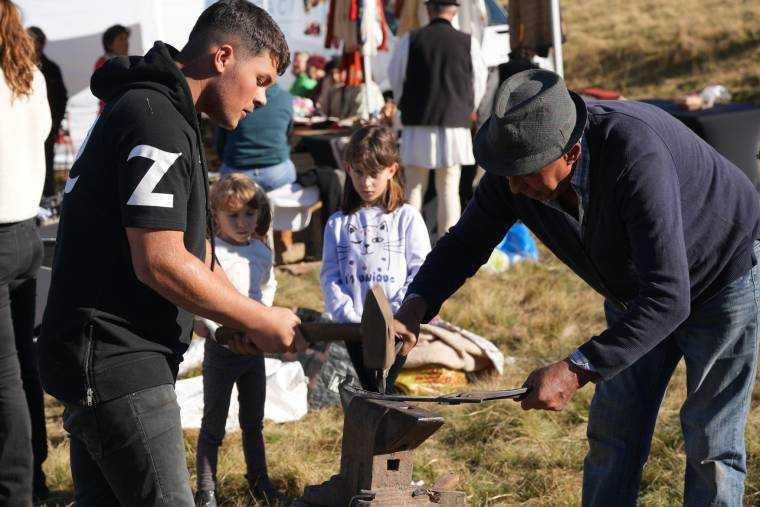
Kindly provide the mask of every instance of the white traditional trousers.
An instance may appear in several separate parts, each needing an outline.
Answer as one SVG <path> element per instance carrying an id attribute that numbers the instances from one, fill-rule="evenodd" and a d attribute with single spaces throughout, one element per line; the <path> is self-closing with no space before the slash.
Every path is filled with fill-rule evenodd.
<path id="1" fill-rule="evenodd" d="M 459 220 L 461 213 L 461 207 L 459 193 L 459 186 L 461 171 L 461 165 L 455 165 L 432 169 L 416 166 L 405 166 L 406 186 L 406 196 L 408 203 L 421 211 L 423 203 L 423 199 L 427 189 L 430 169 L 435 171 L 435 185 L 437 196 L 437 234 L 436 239 L 442 236 Z"/>

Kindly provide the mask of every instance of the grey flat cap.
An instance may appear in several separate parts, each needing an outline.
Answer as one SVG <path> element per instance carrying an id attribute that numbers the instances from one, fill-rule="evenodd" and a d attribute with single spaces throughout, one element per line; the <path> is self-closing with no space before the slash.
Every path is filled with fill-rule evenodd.
<path id="1" fill-rule="evenodd" d="M 533 174 L 566 153 L 579 141 L 587 121 L 586 105 L 580 97 L 567 89 L 563 80 L 558 74 L 542 69 L 532 69 L 515 74 L 505 81 L 498 91 L 493 113 L 489 119 L 477 132 L 474 143 L 474 152 L 477 163 L 486 171 L 503 176 L 513 176 Z"/>

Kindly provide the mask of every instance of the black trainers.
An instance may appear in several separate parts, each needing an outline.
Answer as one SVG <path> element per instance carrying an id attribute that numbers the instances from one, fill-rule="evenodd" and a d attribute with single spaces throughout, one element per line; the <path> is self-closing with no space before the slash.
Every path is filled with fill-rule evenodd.
<path id="1" fill-rule="evenodd" d="M 253 478 L 247 476 L 249 487 L 254 497 L 265 502 L 269 505 L 291 505 L 292 499 L 279 491 L 271 482 L 267 474 Z"/>
<path id="2" fill-rule="evenodd" d="M 201 490 L 196 493 L 194 498 L 196 507 L 217 507 L 217 504 L 214 491 L 207 491 Z"/>

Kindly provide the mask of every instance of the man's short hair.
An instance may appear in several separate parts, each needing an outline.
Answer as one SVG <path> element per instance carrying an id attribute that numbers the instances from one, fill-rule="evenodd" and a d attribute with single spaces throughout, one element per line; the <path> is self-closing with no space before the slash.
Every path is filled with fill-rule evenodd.
<path id="1" fill-rule="evenodd" d="M 46 43 L 46 36 L 42 29 L 36 26 L 30 26 L 27 30 L 30 36 L 34 38 L 39 45 L 44 47 Z"/>
<path id="2" fill-rule="evenodd" d="M 429 2 L 425 4 L 429 10 L 435 15 L 440 15 L 449 12 L 456 13 L 458 9 L 458 6 L 450 4 L 444 4 L 432 2 Z"/>
<path id="3" fill-rule="evenodd" d="M 191 32 L 188 43 L 183 52 L 190 57 L 196 56 L 213 44 L 230 43 L 255 56 L 266 50 L 277 64 L 277 74 L 281 76 L 290 64 L 290 52 L 284 35 L 276 23 L 266 11 L 245 0 L 220 0 L 209 7 L 201 14 Z M 236 39 L 231 42 L 230 37 Z"/>
<path id="4" fill-rule="evenodd" d="M 102 43 L 105 53 L 110 52 L 110 48 L 113 43 L 118 36 L 123 33 L 127 34 L 129 37 L 130 31 L 127 27 L 117 24 L 110 27 L 103 33 L 102 38 Z"/>

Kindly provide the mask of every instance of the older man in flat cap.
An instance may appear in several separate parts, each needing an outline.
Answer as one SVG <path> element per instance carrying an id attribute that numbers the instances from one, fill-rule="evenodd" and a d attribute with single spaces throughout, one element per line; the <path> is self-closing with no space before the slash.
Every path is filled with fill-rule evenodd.
<path id="1" fill-rule="evenodd" d="M 744 434 L 756 370 L 760 289 L 760 212 L 756 191 L 743 173 L 678 121 L 653 106 L 635 102 L 611 101 L 586 102 L 567 90 L 560 76 L 544 70 L 527 70 L 508 79 L 499 90 L 493 115 L 475 136 L 475 155 L 486 174 L 460 221 L 433 249 L 408 290 L 409 295 L 397 314 L 397 331 L 403 335 L 417 335 L 420 323 L 433 317 L 447 298 L 475 273 L 514 222 L 520 219 L 561 260 L 604 297 L 608 329 L 590 338 L 565 359 L 533 371 L 524 383 L 531 390 L 521 401 L 523 409 L 562 410 L 578 389 L 588 382 L 597 383 L 588 421 L 589 451 L 584 464 L 583 505 L 635 505 L 643 466 L 646 461 L 660 403 L 676 365 L 683 358 L 687 373 L 687 394 L 680 412 L 687 459 L 684 499 L 686 505 L 741 505 L 746 471 Z"/>
<path id="2" fill-rule="evenodd" d="M 460 0 L 427 0 L 426 6 L 431 22 L 426 26 L 406 34 L 397 43 L 388 70 L 388 74 L 395 100 L 399 103 L 403 127 L 400 151 L 401 161 L 405 168 L 407 200 L 419 210 L 422 206 L 428 183 L 430 171 L 434 171 L 437 196 L 437 237 L 442 235 L 457 222 L 461 213 L 459 186 L 462 165 L 474 165 L 471 131 L 472 116 L 485 94 L 488 71 L 477 39 L 451 26 L 457 12 Z"/>

